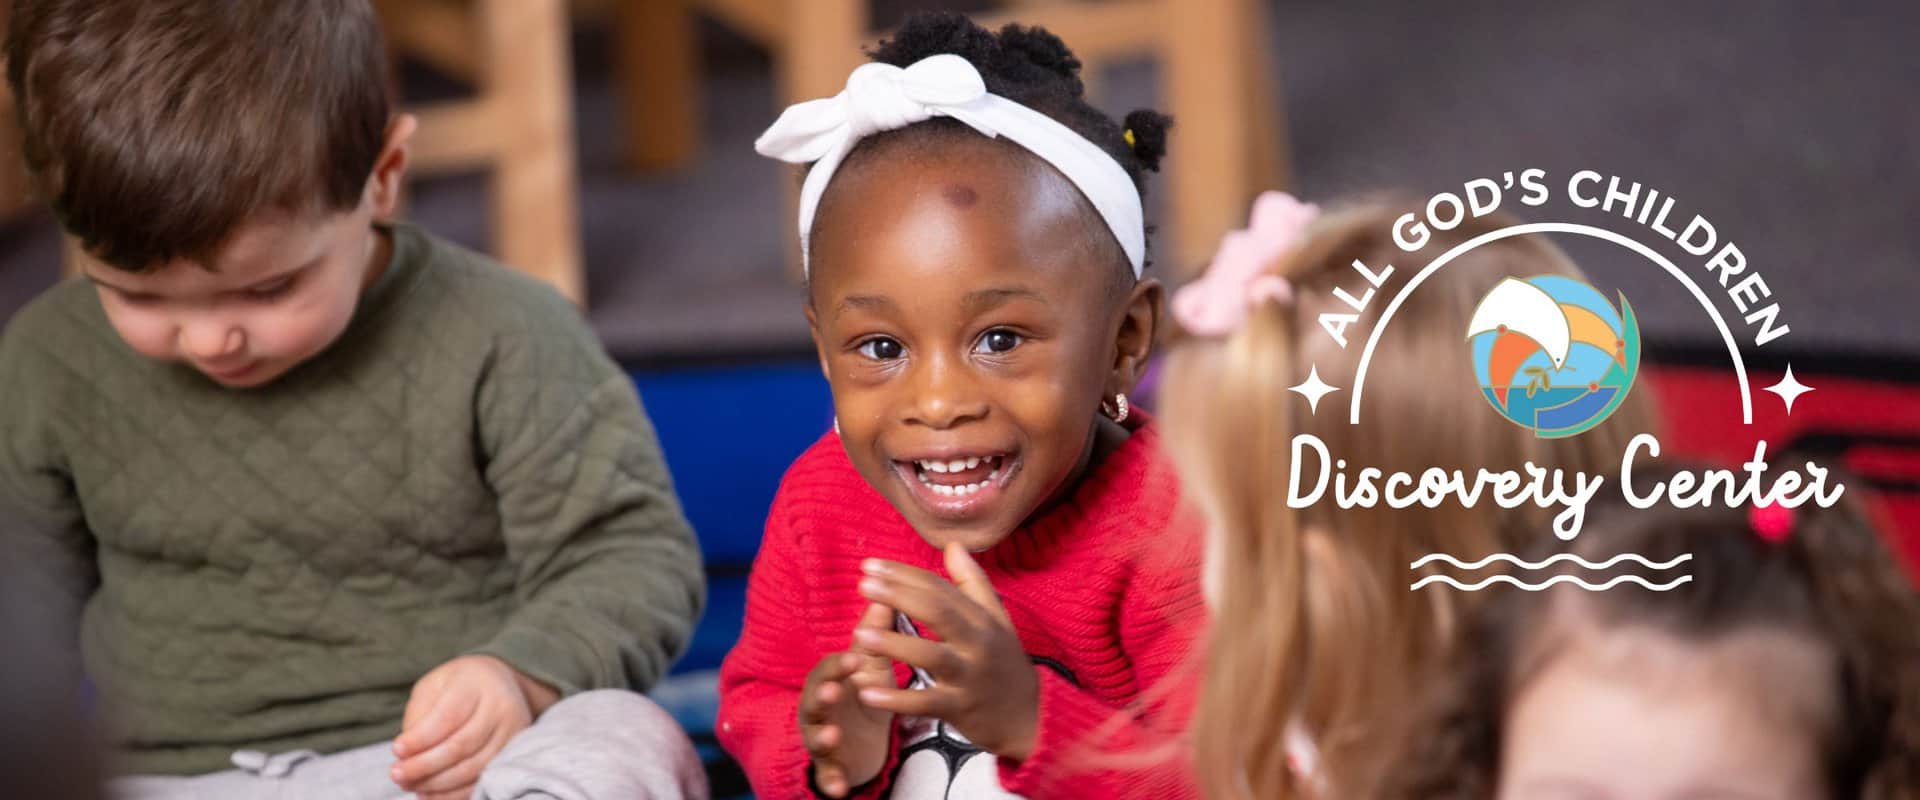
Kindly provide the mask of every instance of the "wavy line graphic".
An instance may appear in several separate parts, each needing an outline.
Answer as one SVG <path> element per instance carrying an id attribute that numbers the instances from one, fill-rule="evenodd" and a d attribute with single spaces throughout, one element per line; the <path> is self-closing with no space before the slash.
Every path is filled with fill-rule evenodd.
<path id="1" fill-rule="evenodd" d="M 1446 553 L 1434 553 L 1420 558 L 1411 564 L 1410 568 L 1415 569 L 1436 561 L 1441 561 L 1463 570 L 1478 570 L 1496 561 L 1511 563 L 1523 569 L 1540 569 L 1556 563 L 1572 562 L 1591 570 L 1604 570 L 1624 561 L 1633 561 L 1652 569 L 1665 570 L 1692 559 L 1692 554 L 1684 554 L 1664 562 L 1656 562 L 1638 554 L 1624 553 L 1599 563 L 1590 562 L 1577 555 L 1565 553 L 1557 554 L 1538 562 L 1529 562 L 1511 554 L 1496 553 L 1474 562 L 1463 562 Z"/>
<path id="2" fill-rule="evenodd" d="M 1464 591 L 1479 591 L 1494 583 L 1506 583 L 1526 591 L 1537 592 L 1561 583 L 1570 583 L 1589 591 L 1605 591 L 1623 583 L 1633 583 L 1650 590 L 1664 592 L 1691 581 L 1692 576 L 1682 576 L 1667 583 L 1653 584 L 1638 576 L 1618 576 L 1602 584 L 1590 583 L 1576 576 L 1558 575 L 1539 583 L 1526 583 L 1508 575 L 1497 575 L 1473 584 L 1463 584 L 1447 576 L 1430 576 L 1412 584 L 1411 589 L 1418 590 L 1430 584 L 1439 583 Z"/>

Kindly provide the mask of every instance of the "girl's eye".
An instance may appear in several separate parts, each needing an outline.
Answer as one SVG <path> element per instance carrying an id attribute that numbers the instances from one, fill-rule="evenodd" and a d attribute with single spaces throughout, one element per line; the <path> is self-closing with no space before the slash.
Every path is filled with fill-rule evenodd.
<path id="1" fill-rule="evenodd" d="M 895 340 L 883 337 L 876 337 L 859 344 L 858 352 L 863 355 L 874 360 L 887 361 L 898 359 L 904 355 L 904 348 L 902 344 Z"/>
<path id="2" fill-rule="evenodd" d="M 1005 329 L 995 329 L 987 332 L 982 336 L 976 348 L 978 352 L 992 353 L 996 354 L 1008 352 L 1017 347 L 1025 339 L 1021 335 Z"/>

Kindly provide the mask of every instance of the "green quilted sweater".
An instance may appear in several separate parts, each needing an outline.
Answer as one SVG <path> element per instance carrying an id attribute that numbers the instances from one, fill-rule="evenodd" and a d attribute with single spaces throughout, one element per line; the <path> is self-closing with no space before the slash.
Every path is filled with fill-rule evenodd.
<path id="1" fill-rule="evenodd" d="M 70 279 L 20 311 L 0 338 L 0 544 L 27 569 L 36 598 L 76 623 L 80 656 L 111 718 L 118 772 L 192 774 L 228 769 L 235 749 L 339 751 L 395 736 L 412 682 L 459 654 L 490 653 L 566 693 L 603 687 L 648 688 L 682 650 L 704 596 L 698 551 L 678 504 L 655 437 L 628 377 L 607 357 L 575 309 L 542 285 L 404 224 L 390 229 L 396 247 L 388 271 L 367 291 L 345 335 L 325 352 L 264 388 L 230 392 L 185 367 L 142 359 L 115 336 L 89 283 Z"/>

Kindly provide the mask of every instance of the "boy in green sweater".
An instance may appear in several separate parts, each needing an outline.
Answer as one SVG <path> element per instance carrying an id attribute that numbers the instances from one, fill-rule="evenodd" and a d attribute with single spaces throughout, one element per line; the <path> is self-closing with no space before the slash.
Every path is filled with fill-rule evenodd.
<path id="1" fill-rule="evenodd" d="M 544 286 L 414 228 L 379 221 L 394 209 L 415 120 L 391 113 L 383 39 L 368 0 L 17 0 L 5 44 L 30 167 L 61 222 L 98 262 L 20 311 L 0 339 L 0 557 L 28 566 L 34 597 L 77 633 L 77 654 L 110 716 L 120 797 L 667 797 L 705 792 L 685 734 L 641 695 L 681 651 L 704 597 L 698 552 L 632 384 L 602 350 L 575 309 Z"/>

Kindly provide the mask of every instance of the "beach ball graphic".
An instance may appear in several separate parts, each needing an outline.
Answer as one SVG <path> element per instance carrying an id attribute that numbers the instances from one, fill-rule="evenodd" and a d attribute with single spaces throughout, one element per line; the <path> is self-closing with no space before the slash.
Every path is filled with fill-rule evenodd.
<path id="1" fill-rule="evenodd" d="M 1624 295 L 1619 296 L 1618 311 L 1600 292 L 1584 282 L 1561 276 L 1537 276 L 1525 280 L 1506 278 L 1483 298 L 1472 317 L 1466 334 L 1471 346 L 1473 367 L 1484 397 L 1499 414 L 1547 439 L 1577 435 L 1604 421 L 1625 399 L 1637 374 L 1641 344 L 1636 319 Z"/>

